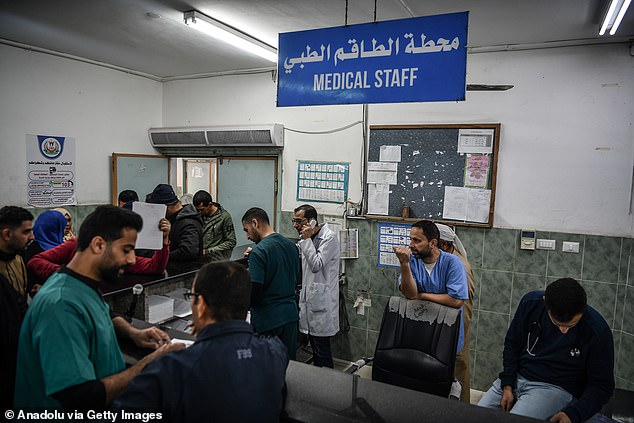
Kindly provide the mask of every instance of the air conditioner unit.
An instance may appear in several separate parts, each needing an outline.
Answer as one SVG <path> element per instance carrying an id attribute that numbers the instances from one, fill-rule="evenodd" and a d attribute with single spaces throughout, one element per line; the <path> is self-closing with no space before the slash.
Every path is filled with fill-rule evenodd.
<path id="1" fill-rule="evenodd" d="M 255 148 L 263 150 L 282 150 L 284 143 L 284 128 L 282 124 L 270 124 L 268 125 L 231 126 L 205 127 L 157 128 L 149 128 L 149 137 L 152 146 L 164 154 L 170 155 L 178 152 L 203 151 L 211 152 L 226 149 L 234 150 L 238 148 Z"/>

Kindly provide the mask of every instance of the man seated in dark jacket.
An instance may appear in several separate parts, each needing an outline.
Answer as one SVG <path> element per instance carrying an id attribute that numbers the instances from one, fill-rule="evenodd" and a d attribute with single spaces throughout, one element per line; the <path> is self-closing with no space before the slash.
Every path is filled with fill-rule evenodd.
<path id="1" fill-rule="evenodd" d="M 522 298 L 506 336 L 503 357 L 503 370 L 493 385 L 482 398 L 478 405 L 548 421 L 564 423 L 585 421 L 599 411 L 612 395 L 614 388 L 614 351 L 612 333 L 607 323 L 597 311 L 587 304 L 587 296 L 582 286 L 575 279 L 563 278 L 553 282 L 543 291 L 530 292 Z"/>
<path id="2" fill-rule="evenodd" d="M 192 205 L 183 206 L 174 192 L 173 188 L 167 184 L 158 184 L 150 195 L 149 202 L 156 204 L 163 204 L 167 206 L 166 217 L 171 222 L 171 230 L 169 238 L 170 242 L 170 250 L 169 261 L 180 261 L 189 260 L 201 256 L 202 252 L 202 230 L 203 220 L 199 211 Z"/>
<path id="3" fill-rule="evenodd" d="M 133 380 L 127 391 L 117 398 L 113 408 L 130 412 L 160 412 L 164 422 L 278 422 L 283 405 L 283 393 L 288 360 L 285 345 L 276 337 L 261 337 L 254 334 L 250 325 L 245 320 L 250 303 L 252 285 L 248 271 L 241 265 L 233 262 L 214 262 L 202 267 L 196 277 L 191 290 L 186 296 L 191 299 L 192 323 L 197 340 L 190 348 L 170 354 L 147 366 L 145 370 Z"/>

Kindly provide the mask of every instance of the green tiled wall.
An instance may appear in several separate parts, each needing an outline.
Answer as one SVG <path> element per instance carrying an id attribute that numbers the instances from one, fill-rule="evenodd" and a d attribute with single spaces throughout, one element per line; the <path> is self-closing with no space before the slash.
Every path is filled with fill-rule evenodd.
<path id="1" fill-rule="evenodd" d="M 634 271 L 629 271 L 634 251 L 634 239 L 551 232 L 538 232 L 538 238 L 555 239 L 556 251 L 537 250 L 527 251 L 519 249 L 519 229 L 489 229 L 458 227 L 457 232 L 467 251 L 474 273 L 476 286 L 470 348 L 472 368 L 471 383 L 473 389 L 487 390 L 501 369 L 504 336 L 520 298 L 528 291 L 545 288 L 547 284 L 561 277 L 573 277 L 579 280 L 587 291 L 589 303 L 602 314 L 613 330 L 615 349 L 615 370 L 617 387 L 634 391 L 634 285 Z M 373 356 L 383 311 L 390 295 L 398 295 L 397 285 L 398 269 L 377 267 L 377 234 L 378 222 L 361 219 L 348 219 L 348 228 L 359 228 L 359 259 L 345 261 L 347 280 L 344 290 L 351 331 L 336 336 L 333 346 L 335 357 L 352 361 L 364 356 Z M 358 295 L 372 300 L 372 306 L 359 316 L 352 307 Z M 566 253 L 561 251 L 563 241 L 580 242 L 580 254 Z M 290 221 L 292 213 L 283 211 L 281 223 Z M 280 228 L 281 233 L 288 229 Z"/>

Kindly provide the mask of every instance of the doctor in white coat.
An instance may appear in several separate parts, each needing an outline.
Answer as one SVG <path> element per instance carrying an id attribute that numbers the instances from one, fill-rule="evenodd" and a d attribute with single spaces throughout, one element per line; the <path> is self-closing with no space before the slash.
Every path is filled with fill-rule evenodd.
<path id="1" fill-rule="evenodd" d="M 299 327 L 301 332 L 308 334 L 313 353 L 314 365 L 333 368 L 333 362 L 330 343 L 330 337 L 335 335 L 339 330 L 339 265 L 340 255 L 337 235 L 325 223 L 320 225 L 317 222 L 318 216 L 315 208 L 309 205 L 302 205 L 294 210 L 293 226 L 297 231 L 301 239 L 297 244 L 301 255 L 302 277 L 302 287 L 299 300 L 300 316 Z"/>

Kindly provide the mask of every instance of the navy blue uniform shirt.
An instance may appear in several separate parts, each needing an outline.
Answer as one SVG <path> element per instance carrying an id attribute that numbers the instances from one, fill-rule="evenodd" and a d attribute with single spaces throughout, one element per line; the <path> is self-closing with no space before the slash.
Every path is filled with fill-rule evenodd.
<path id="1" fill-rule="evenodd" d="M 518 373 L 528 380 L 548 383 L 559 386 L 574 396 L 577 401 L 563 410 L 569 417 L 573 423 L 586 420 L 599 411 L 612 395 L 614 388 L 614 348 L 611 330 L 601 315 L 592 306 L 587 306 L 579 323 L 563 334 L 552 322 L 545 308 L 543 297 L 545 291 L 534 291 L 526 294 L 521 300 L 505 339 L 504 356 L 504 369 L 499 375 L 502 386 L 511 385 L 514 389 Z"/>
<path id="2" fill-rule="evenodd" d="M 149 364 L 140 375 L 133 379 L 129 387 L 114 403 L 114 409 L 130 412 L 161 412 L 163 422 L 275 422 L 279 420 L 283 405 L 283 390 L 288 362 L 286 349 L 279 339 L 254 335 L 248 322 L 232 320 L 214 323 L 203 328 L 195 343 L 186 349 L 170 353 Z"/>

